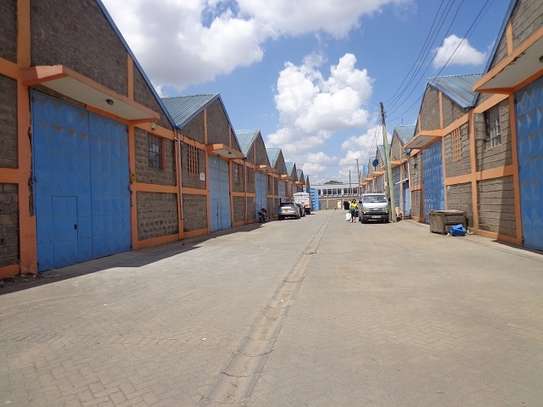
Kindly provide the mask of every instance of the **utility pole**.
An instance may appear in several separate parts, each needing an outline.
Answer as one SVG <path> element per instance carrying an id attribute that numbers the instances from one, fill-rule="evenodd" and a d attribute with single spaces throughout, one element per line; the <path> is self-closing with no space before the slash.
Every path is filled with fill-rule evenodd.
<path id="1" fill-rule="evenodd" d="M 361 181 L 361 176 L 359 164 L 359 160 L 357 158 L 356 160 L 356 164 L 358 180 L 357 191 L 358 191 L 358 195 L 360 195 Z"/>
<path id="2" fill-rule="evenodd" d="M 383 103 L 381 101 L 380 106 L 381 114 L 382 132 L 383 136 L 384 156 L 384 160 L 388 192 L 389 200 L 389 217 L 392 222 L 397 222 L 396 215 L 394 209 L 394 188 L 392 184 L 392 170 L 390 160 L 390 151 L 387 134 L 384 107 Z"/>
<path id="3" fill-rule="evenodd" d="M 349 168 L 349 194 L 352 194 L 352 184 L 351 175 L 351 171 Z"/>

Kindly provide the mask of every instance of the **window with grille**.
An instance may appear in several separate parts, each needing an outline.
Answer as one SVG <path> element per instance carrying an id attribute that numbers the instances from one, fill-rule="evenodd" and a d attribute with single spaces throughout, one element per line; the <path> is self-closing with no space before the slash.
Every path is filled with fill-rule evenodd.
<path id="1" fill-rule="evenodd" d="M 462 142 L 461 133 L 460 129 L 455 129 L 451 134 L 451 141 L 452 157 L 452 161 L 458 161 L 461 159 L 462 155 Z"/>
<path id="2" fill-rule="evenodd" d="M 486 135 L 486 139 L 490 146 L 490 147 L 494 147 L 502 143 L 501 130 L 499 114 L 499 106 L 496 106 L 486 112 L 485 113 Z"/>
<path id="3" fill-rule="evenodd" d="M 189 145 L 187 147 L 187 165 L 188 173 L 191 175 L 198 175 L 200 166 L 199 163 L 199 151 L 196 147 Z"/>
<path id="4" fill-rule="evenodd" d="M 162 169 L 162 140 L 158 137 L 148 134 L 148 161 L 149 167 L 158 169 Z"/>
<path id="5" fill-rule="evenodd" d="M 233 166 L 233 178 L 235 183 L 239 184 L 243 184 L 242 173 L 243 175 L 242 167 L 241 165 L 235 164 Z"/>

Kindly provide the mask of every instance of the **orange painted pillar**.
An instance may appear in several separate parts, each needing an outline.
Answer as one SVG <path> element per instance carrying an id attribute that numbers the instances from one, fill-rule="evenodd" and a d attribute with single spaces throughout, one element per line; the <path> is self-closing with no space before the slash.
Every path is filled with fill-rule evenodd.
<path id="1" fill-rule="evenodd" d="M 32 157 L 31 144 L 29 136 L 30 126 L 29 95 L 29 88 L 22 83 L 22 78 L 18 77 L 18 98 L 17 107 L 18 129 L 18 156 L 19 178 L 18 190 L 20 241 L 20 273 L 25 274 L 32 274 L 37 273 L 37 253 L 36 230 L 36 221 L 33 211 L 33 206 L 31 185 L 32 169 L 31 163 Z M 17 0 L 17 19 L 18 23 L 17 44 L 17 63 L 20 70 L 31 67 L 30 10 L 30 0 Z"/>

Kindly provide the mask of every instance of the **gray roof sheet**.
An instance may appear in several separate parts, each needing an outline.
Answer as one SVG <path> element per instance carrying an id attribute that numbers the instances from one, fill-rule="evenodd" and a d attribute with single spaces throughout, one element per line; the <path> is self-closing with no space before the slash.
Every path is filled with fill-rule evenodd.
<path id="1" fill-rule="evenodd" d="M 414 125 L 403 125 L 396 127 L 394 130 L 404 144 L 408 142 L 414 135 L 416 126 Z"/>
<path id="2" fill-rule="evenodd" d="M 281 151 L 281 149 L 279 148 L 266 148 L 267 154 L 268 154 L 268 158 L 272 167 L 275 167 L 276 163 L 277 165 L 277 160 Z"/>
<path id="3" fill-rule="evenodd" d="M 286 166 L 289 177 L 292 174 L 295 164 L 296 163 L 292 162 L 288 161 L 290 162 L 285 162 L 285 166 Z"/>
<path id="4" fill-rule="evenodd" d="M 163 102 L 174 121 L 177 127 L 182 128 L 208 104 L 220 95 L 216 94 L 208 94 L 206 95 L 198 95 L 182 96 L 162 99 Z"/>
<path id="5" fill-rule="evenodd" d="M 475 83 L 481 76 L 481 74 L 468 74 L 464 75 L 456 75 L 436 77 L 429 80 L 429 84 L 441 91 L 464 109 L 473 107 L 476 103 L 478 94 L 472 90 Z"/>
<path id="6" fill-rule="evenodd" d="M 259 133 L 259 130 L 236 130 L 235 133 L 237 137 L 241 150 L 246 157 L 251 147 Z"/>

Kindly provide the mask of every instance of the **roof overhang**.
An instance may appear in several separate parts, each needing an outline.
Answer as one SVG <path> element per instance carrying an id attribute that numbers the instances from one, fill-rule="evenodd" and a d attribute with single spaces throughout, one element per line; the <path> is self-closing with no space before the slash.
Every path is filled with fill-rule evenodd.
<path id="1" fill-rule="evenodd" d="M 422 131 L 417 133 L 404 147 L 404 149 L 424 149 L 428 147 L 432 144 L 438 139 L 442 138 L 442 130 L 433 130 L 431 131 Z"/>
<path id="2" fill-rule="evenodd" d="M 210 154 L 216 155 L 226 159 L 237 159 L 244 158 L 243 153 L 227 145 L 223 144 L 207 144 L 207 152 Z"/>
<path id="3" fill-rule="evenodd" d="M 271 173 L 274 172 L 274 169 L 271 167 L 267 165 L 259 165 L 258 168 L 259 171 L 267 173 Z"/>
<path id="4" fill-rule="evenodd" d="M 89 78 L 74 71 L 62 65 L 55 65 L 53 66 L 37 66 L 27 69 L 24 73 L 24 83 L 28 86 L 42 86 L 91 107 L 110 114 L 114 116 L 127 121 L 140 123 L 156 121 L 160 119 L 160 114 L 126 97 L 111 90 Z"/>
<path id="5" fill-rule="evenodd" d="M 540 28 L 511 53 L 490 70 L 478 81 L 474 84 L 474 90 L 479 92 L 511 94 L 538 77 L 543 75 L 543 28 Z"/>

